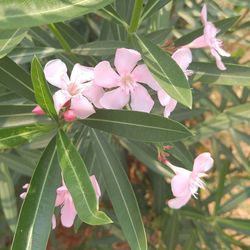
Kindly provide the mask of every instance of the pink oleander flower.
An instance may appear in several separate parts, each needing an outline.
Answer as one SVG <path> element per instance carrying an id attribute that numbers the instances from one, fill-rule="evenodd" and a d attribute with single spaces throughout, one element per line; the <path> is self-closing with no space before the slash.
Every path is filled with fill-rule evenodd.
<path id="1" fill-rule="evenodd" d="M 205 173 L 212 168 L 214 162 L 209 152 L 205 152 L 196 157 L 194 161 L 193 170 L 191 171 L 172 165 L 168 160 L 166 163 L 173 171 L 175 174 L 171 181 L 171 187 L 173 194 L 175 198 L 168 201 L 168 206 L 174 209 L 178 209 L 185 205 L 190 199 L 192 195 L 197 199 L 198 188 L 205 189 L 205 184 L 201 178 L 207 176 Z"/>
<path id="2" fill-rule="evenodd" d="M 57 189 L 57 196 L 55 204 L 56 208 L 57 206 L 61 206 L 61 221 L 62 225 L 66 227 L 70 227 L 73 225 L 75 218 L 77 214 L 74 203 L 72 197 L 67 188 L 64 182 L 63 181 L 63 185 Z M 98 201 L 101 195 L 101 193 L 100 188 L 96 179 L 94 175 L 93 174 L 90 178 L 92 184 L 96 194 L 97 201 Z"/>
<path id="3" fill-rule="evenodd" d="M 95 112 L 94 108 L 91 102 L 97 107 L 101 107 L 99 101 L 104 92 L 102 88 L 94 84 L 93 79 L 94 79 L 93 68 L 89 67 L 82 66 L 79 64 L 75 64 L 69 79 L 67 72 L 67 68 L 65 64 L 59 59 L 54 60 L 50 61 L 45 65 L 44 72 L 46 80 L 51 84 L 59 88 L 60 88 L 53 96 L 54 103 L 56 111 L 59 112 L 65 104 L 69 102 L 69 108 L 78 118 L 83 119 L 89 116 Z"/>
<path id="4" fill-rule="evenodd" d="M 140 53 L 134 50 L 130 49 L 122 48 L 116 49 L 114 64 L 116 71 L 113 69 L 108 61 L 103 61 L 96 65 L 94 69 L 94 73 L 95 83 L 100 86 L 110 90 L 106 92 L 100 100 L 102 106 L 107 109 L 121 109 L 130 102 L 131 110 L 145 112 L 149 113 L 154 105 L 154 101 L 148 93 L 146 88 L 142 84 L 142 83 L 147 85 L 151 88 L 151 83 L 152 77 L 148 71 L 146 65 L 137 65 L 138 61 L 140 61 L 141 57 Z"/>
<path id="5" fill-rule="evenodd" d="M 24 200 L 26 198 L 28 191 L 28 190 L 30 186 L 31 185 L 27 183 L 27 185 L 26 183 L 23 187 L 23 189 L 26 189 L 26 191 L 20 194 L 20 198 Z M 52 226 L 53 231 L 56 227 L 56 218 L 54 214 L 53 213 L 51 221 L 52 225 Z"/>
<path id="6" fill-rule="evenodd" d="M 187 69 L 189 65 L 192 61 L 192 54 L 190 49 L 188 48 L 183 48 L 185 47 L 178 49 L 172 56 L 172 57 L 180 67 L 186 76 L 187 78 L 191 73 L 191 71 Z M 165 107 L 164 112 L 164 117 L 169 117 L 171 113 L 175 108 L 177 104 L 177 101 L 173 98 L 171 97 L 158 85 L 157 93 L 160 104 Z"/>
<path id="7" fill-rule="evenodd" d="M 229 53 L 222 49 L 222 45 L 223 45 L 222 41 L 220 39 L 216 38 L 216 36 L 220 31 L 220 29 L 216 28 L 212 22 L 207 21 L 207 8 L 205 4 L 204 5 L 201 12 L 201 22 L 203 23 L 204 27 L 204 33 L 189 44 L 184 47 L 193 48 L 209 48 L 212 55 L 215 58 L 217 67 L 221 70 L 226 70 L 226 68 L 222 61 L 221 56 L 229 57 L 230 55 Z"/>
<path id="8" fill-rule="evenodd" d="M 38 105 L 32 110 L 32 114 L 33 113 L 39 116 L 45 115 L 45 113 L 39 105 Z"/>

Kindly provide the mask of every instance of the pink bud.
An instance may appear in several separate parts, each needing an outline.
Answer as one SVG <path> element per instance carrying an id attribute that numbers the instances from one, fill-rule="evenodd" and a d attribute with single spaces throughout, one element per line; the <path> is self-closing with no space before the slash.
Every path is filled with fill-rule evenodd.
<path id="1" fill-rule="evenodd" d="M 40 116 L 43 115 L 45 115 L 45 113 L 39 105 L 38 105 L 32 110 L 32 114 L 33 113 Z"/>
<path id="2" fill-rule="evenodd" d="M 63 116 L 65 121 L 68 122 L 74 122 L 72 121 L 76 120 L 76 116 L 74 112 L 72 110 L 68 110 L 64 112 Z"/>

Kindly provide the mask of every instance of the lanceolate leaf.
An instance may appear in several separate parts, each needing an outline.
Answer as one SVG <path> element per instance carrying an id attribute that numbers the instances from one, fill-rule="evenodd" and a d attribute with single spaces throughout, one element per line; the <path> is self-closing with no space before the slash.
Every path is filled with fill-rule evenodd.
<path id="1" fill-rule="evenodd" d="M 15 230 L 17 219 L 17 210 L 15 193 L 15 189 L 13 181 L 8 168 L 5 164 L 1 163 L 0 166 L 0 175 L 3 176 L 3 180 L 0 179 L 0 198 L 3 211 L 6 219 L 10 228 L 14 234 Z"/>
<path id="2" fill-rule="evenodd" d="M 91 127 L 95 128 L 134 140 L 149 142 L 162 142 L 177 141 L 192 135 L 184 126 L 177 122 L 155 115 L 140 112 L 120 110 L 98 110 L 95 114 L 90 117 L 81 121 Z"/>
<path id="3" fill-rule="evenodd" d="M 140 213 L 136 199 L 132 188 L 121 162 L 117 157 L 115 152 L 105 137 L 99 132 L 92 130 L 91 133 L 92 135 L 94 148 L 96 152 L 97 160 L 101 164 L 98 164 L 104 178 L 105 185 L 113 206 L 117 217 L 125 235 L 130 245 L 132 250 L 147 250 L 147 242 L 145 232 Z"/>
<path id="4" fill-rule="evenodd" d="M 60 186 L 61 177 L 56 154 L 56 146 L 55 139 L 54 137 L 43 153 L 36 168 L 30 184 L 29 190 L 22 207 L 19 217 L 17 228 L 12 245 L 12 250 L 45 250 L 50 232 L 52 216 L 54 209 L 56 194 L 56 188 Z"/>
<path id="5" fill-rule="evenodd" d="M 93 186 L 92 186 L 86 166 L 77 150 L 65 133 L 61 130 L 59 130 L 57 138 L 58 155 L 63 177 L 67 187 L 69 190 L 72 196 L 78 215 L 82 221 L 91 225 L 96 225 L 107 224 L 112 222 L 106 214 L 98 210 L 98 204 Z"/>
<path id="6" fill-rule="evenodd" d="M 27 27 L 38 26 L 43 24 L 52 23 L 68 20 L 78 16 L 84 15 L 88 13 L 93 12 L 111 3 L 113 0 L 70 0 L 66 1 L 56 0 L 53 1 L 47 0 L 28 1 L 24 0 L 6 0 L 0 2 L 0 24 L 1 28 L 8 29 L 13 29 L 23 27 Z"/>
<path id="7" fill-rule="evenodd" d="M 0 131 L 0 149 L 5 149 L 10 148 L 26 143 L 30 142 L 33 138 L 51 131 L 55 126 L 55 125 L 51 123 L 46 123 L 48 124 L 39 124 L 22 126 L 14 127 L 1 128 Z"/>
<path id="8" fill-rule="evenodd" d="M 45 78 L 42 67 L 39 61 L 36 56 L 35 56 L 33 60 L 32 59 L 31 71 L 31 75 L 34 89 L 35 93 L 35 97 L 37 102 L 44 111 L 52 118 L 56 120 L 57 120 L 57 114 L 55 109 L 54 104 L 49 88 L 45 79 Z"/>
<path id="9" fill-rule="evenodd" d="M 249 88 L 250 84 L 250 67 L 242 66 L 241 65 L 227 64 L 226 65 L 227 70 L 224 71 L 218 70 L 215 63 L 207 63 L 195 62 L 190 65 L 189 69 L 193 71 L 194 73 L 194 81 L 200 81 L 203 83 L 207 84 L 230 85 L 248 86 Z"/>
<path id="10" fill-rule="evenodd" d="M 177 46 L 181 46 L 187 44 L 191 42 L 196 38 L 202 35 L 203 33 L 203 28 L 200 28 L 185 35 L 175 41 L 175 45 Z M 235 17 L 226 18 L 226 19 L 215 22 L 214 23 L 215 26 L 221 30 L 221 32 L 224 32 L 234 25 L 239 18 L 239 16 L 235 16 Z"/>
<path id="11" fill-rule="evenodd" d="M 10 59 L 6 57 L 1 59 L 0 60 L 0 83 L 6 87 L 22 97 L 24 97 L 33 102 L 35 102 L 34 93 L 31 80 L 30 75 Z"/>
<path id="12" fill-rule="evenodd" d="M 138 35 L 134 35 L 132 38 L 133 43 L 140 51 L 145 62 L 156 80 L 165 91 L 173 98 L 184 105 L 190 108 L 192 107 L 192 99 L 191 90 L 188 82 L 183 72 L 176 62 L 165 52 L 156 45 L 146 38 L 139 37 Z"/>
<path id="13" fill-rule="evenodd" d="M 50 47 L 26 47 L 24 48 L 16 48 L 11 51 L 8 56 L 14 61 L 21 64 L 27 63 L 32 61 L 34 55 L 41 59 L 44 58 L 51 56 L 55 56 L 55 54 L 56 54 L 64 52 L 64 50 L 62 49 Z"/>
<path id="14" fill-rule="evenodd" d="M 250 119 L 250 103 L 245 103 L 247 104 L 243 104 L 230 108 L 226 110 L 222 113 L 202 123 L 201 123 L 194 128 L 192 132 L 196 135 L 185 142 L 189 145 L 203 139 L 208 138 L 215 135 L 215 133 L 224 130 L 228 130 L 226 129 L 232 128 L 232 125 L 240 123 L 249 121 Z"/>
<path id="15" fill-rule="evenodd" d="M 116 49 L 119 48 L 124 47 L 128 47 L 128 45 L 126 42 L 122 41 L 114 41 L 110 40 L 112 41 L 97 41 L 81 45 L 76 48 L 71 50 L 71 52 L 79 55 L 92 56 L 105 56 L 114 54 Z"/>
<path id="16" fill-rule="evenodd" d="M 25 36 L 27 32 L 25 29 L 18 29 L 16 30 L 0 30 L 0 58 L 4 57 L 5 56 L 21 42 Z"/>

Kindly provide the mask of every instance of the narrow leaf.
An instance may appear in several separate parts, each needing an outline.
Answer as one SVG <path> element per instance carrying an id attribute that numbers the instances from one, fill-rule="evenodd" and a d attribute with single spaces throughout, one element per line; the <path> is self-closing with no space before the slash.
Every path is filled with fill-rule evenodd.
<path id="1" fill-rule="evenodd" d="M 78 215 L 82 221 L 88 224 L 93 225 L 98 225 L 107 224 L 112 222 L 104 212 L 98 211 L 98 204 L 95 192 L 90 180 L 88 172 L 84 162 L 73 144 L 67 136 L 62 130 L 59 130 L 57 138 L 58 156 L 60 164 L 62 170 L 62 174 L 67 187 L 72 196 Z"/>
<path id="2" fill-rule="evenodd" d="M 18 29 L 16 30 L 0 30 L 0 58 L 4 57 L 5 56 L 21 42 L 26 35 L 27 32 L 26 29 Z"/>
<path id="3" fill-rule="evenodd" d="M 218 69 L 214 63 L 203 63 L 199 62 L 199 63 L 196 62 L 191 64 L 189 68 L 194 72 L 194 81 L 200 81 L 206 84 L 226 85 L 230 85 L 234 86 L 235 85 L 246 86 L 250 87 L 250 67 L 233 64 L 226 64 L 227 70 L 223 71 L 219 70 Z"/>
<path id="4" fill-rule="evenodd" d="M 45 250 L 49 236 L 51 225 L 51 221 L 54 209 L 56 194 L 56 189 L 60 184 L 60 173 L 56 153 L 56 147 L 55 138 L 53 138 L 43 153 L 36 168 L 30 184 L 29 190 L 24 202 L 19 216 L 17 228 L 12 245 L 12 250 L 18 250 L 22 249 L 33 250 Z"/>
<path id="5" fill-rule="evenodd" d="M 44 111 L 52 118 L 56 120 L 57 120 L 57 114 L 55 109 L 53 100 L 48 86 L 46 82 L 42 67 L 37 57 L 35 56 L 32 61 L 31 70 L 31 75 L 34 89 L 35 93 L 35 97 L 37 102 Z"/>
<path id="6" fill-rule="evenodd" d="M 101 133 L 94 130 L 91 130 L 93 140 L 93 144 L 96 151 L 97 159 L 99 162 L 100 170 L 104 178 L 105 185 L 113 206 L 117 217 L 125 235 L 130 245 L 132 250 L 147 250 L 147 243 L 145 231 L 136 199 L 132 188 L 121 162 L 117 157 L 115 152 L 112 148 L 110 144 L 106 139 Z"/>
<path id="7" fill-rule="evenodd" d="M 39 124 L 22 126 L 14 127 L 1 128 L 0 131 L 0 149 L 5 149 L 10 148 L 26 143 L 30 142 L 32 139 L 40 135 L 50 132 L 56 126 L 53 124 L 50 123 L 46 124 Z"/>
<path id="8" fill-rule="evenodd" d="M 31 80 L 30 75 L 10 59 L 7 57 L 0 59 L 0 83 L 13 92 L 22 97 L 24 97 L 33 102 L 35 102 L 34 93 Z"/>
<path id="9" fill-rule="evenodd" d="M 12 232 L 14 233 L 15 231 L 17 219 L 17 210 L 15 193 L 15 189 L 13 181 L 8 168 L 5 164 L 1 163 L 0 166 L 0 175 L 3 176 L 3 180 L 0 179 L 0 198 L 2 207 L 5 217 Z"/>
<path id="10" fill-rule="evenodd" d="M 112 0 L 69 0 L 65 1 L 57 0 L 52 1 L 48 0 L 29 1 L 23 0 L 7 0 L 0 2 L 0 26 L 6 29 L 13 29 L 23 27 L 31 27 L 49 23 L 53 23 L 67 20 L 93 12 L 104 7 L 112 2 Z"/>
<path id="11" fill-rule="evenodd" d="M 177 141 L 192 135 L 184 126 L 177 122 L 155 115 L 142 112 L 129 111 L 123 110 L 98 110 L 95 114 L 86 119 L 82 120 L 81 122 L 93 128 L 95 128 L 111 133 L 121 136 L 129 138 L 133 140 L 149 142 L 162 142 Z"/>

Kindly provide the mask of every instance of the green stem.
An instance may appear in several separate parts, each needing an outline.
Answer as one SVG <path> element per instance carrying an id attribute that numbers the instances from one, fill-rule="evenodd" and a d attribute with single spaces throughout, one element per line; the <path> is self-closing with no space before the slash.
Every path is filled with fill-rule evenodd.
<path id="1" fill-rule="evenodd" d="M 128 31 L 129 33 L 133 33 L 137 31 L 138 28 L 141 15 L 141 13 L 143 5 L 143 0 L 135 0 L 135 2 L 134 6 L 131 20 L 130 25 Z"/>

